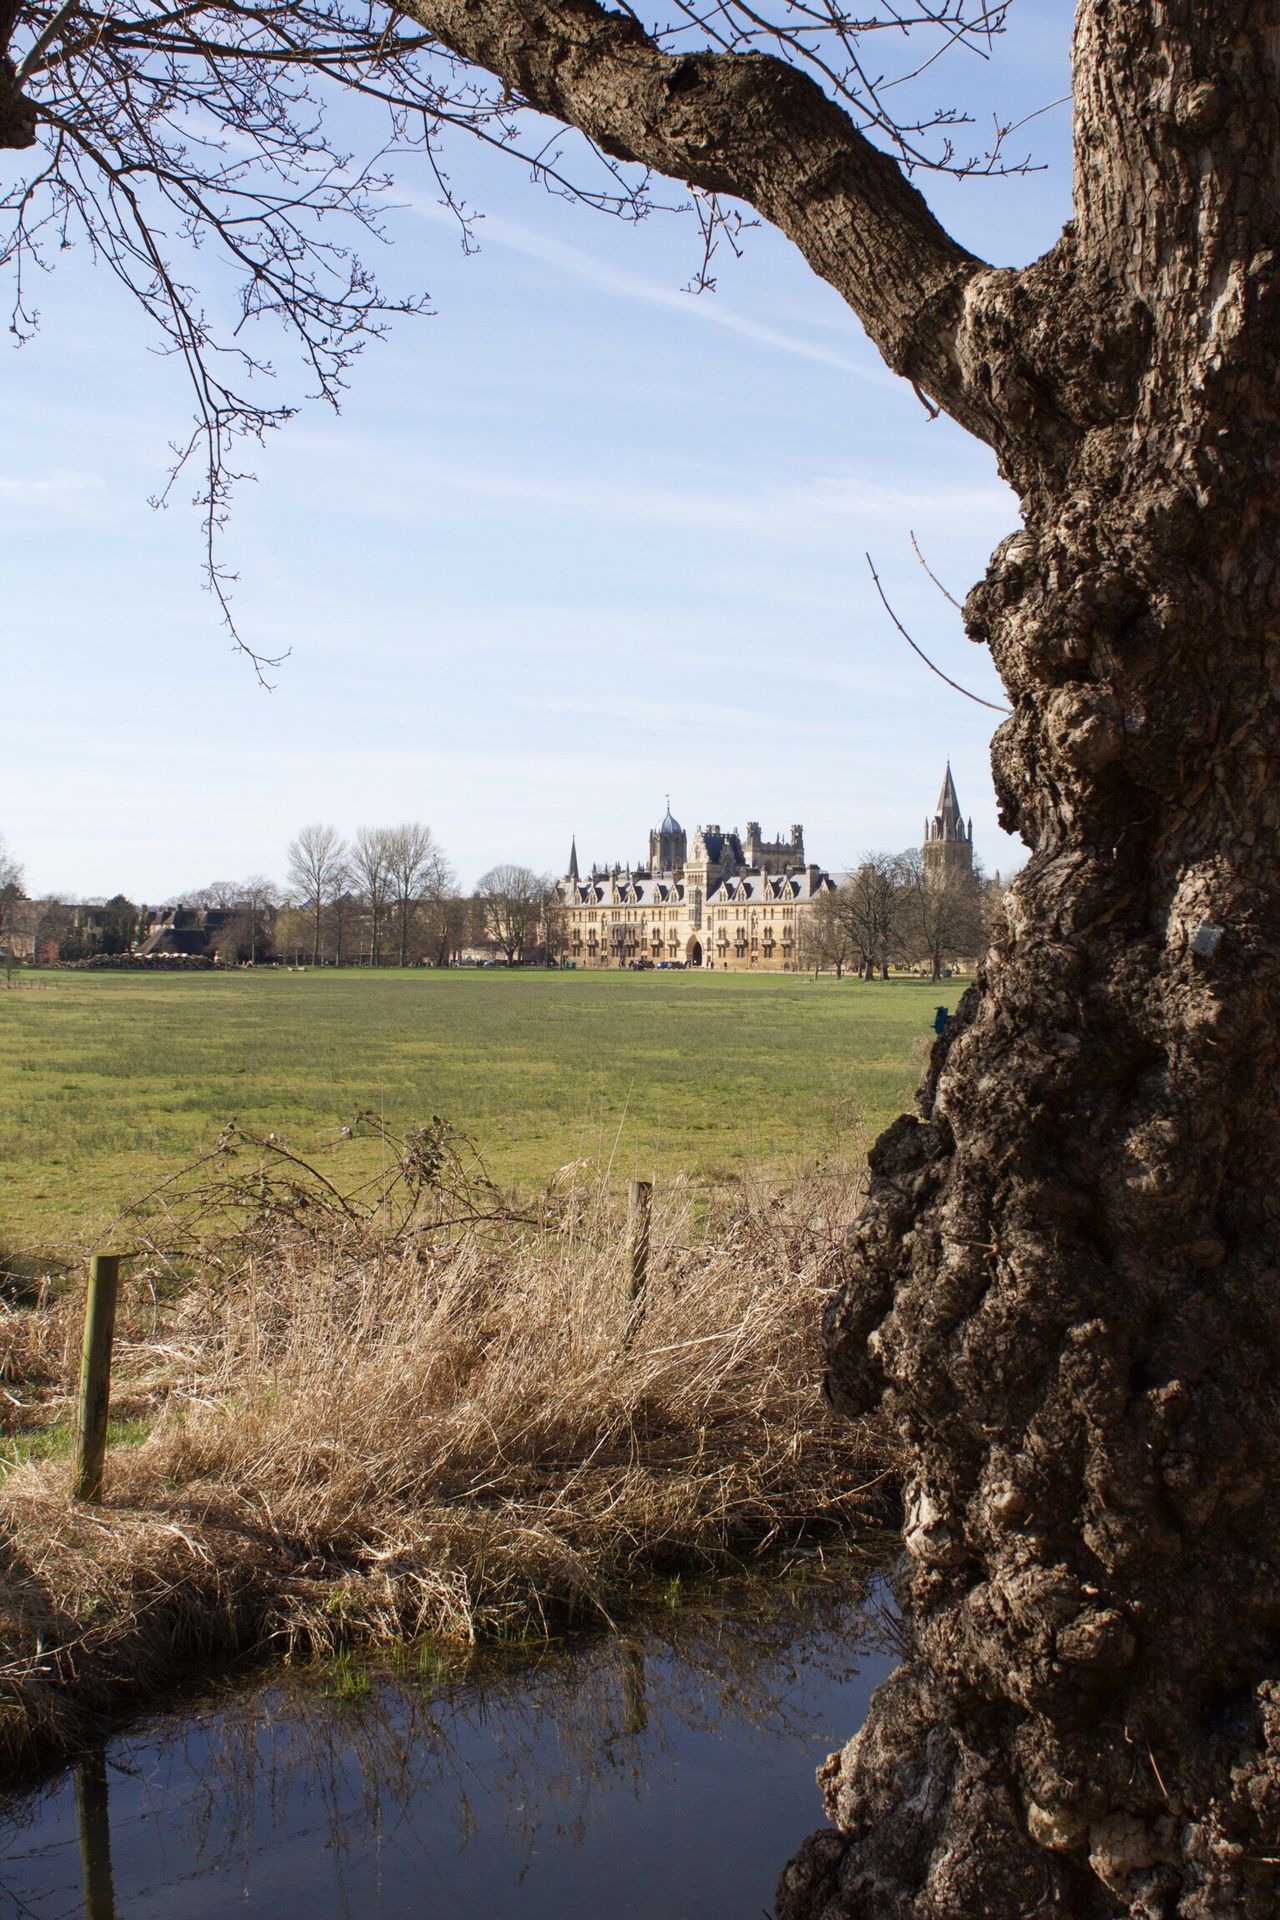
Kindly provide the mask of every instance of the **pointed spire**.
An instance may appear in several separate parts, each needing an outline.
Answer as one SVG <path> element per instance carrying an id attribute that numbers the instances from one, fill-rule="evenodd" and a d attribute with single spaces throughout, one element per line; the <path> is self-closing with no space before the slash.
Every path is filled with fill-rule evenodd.
<path id="1" fill-rule="evenodd" d="M 948 758 L 944 780 L 936 812 L 938 829 L 936 837 L 945 841 L 961 840 L 965 838 L 964 826 L 955 785 Z"/>
<path id="2" fill-rule="evenodd" d="M 580 878 L 578 859 L 576 848 L 576 834 L 571 839 L 571 854 L 568 869 L 568 877 L 576 881 Z"/>

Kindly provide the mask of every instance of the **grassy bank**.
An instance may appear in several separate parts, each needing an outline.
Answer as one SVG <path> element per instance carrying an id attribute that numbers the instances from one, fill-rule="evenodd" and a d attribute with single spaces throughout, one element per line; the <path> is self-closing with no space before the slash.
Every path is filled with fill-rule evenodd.
<path id="1" fill-rule="evenodd" d="M 960 985 L 709 974 L 474 972 L 271 972 L 154 976 L 70 973 L 16 976 L 19 986 L 0 995 L 0 1256 L 88 1244 L 126 1201 L 211 1144 L 225 1120 L 283 1133 L 307 1151 L 335 1138 L 357 1107 L 375 1106 L 394 1130 L 440 1112 L 476 1139 L 497 1179 L 529 1185 L 557 1166 L 585 1157 L 623 1177 L 683 1174 L 705 1186 L 731 1188 L 743 1171 L 845 1152 L 861 1131 L 873 1132 L 909 1102 L 937 1002 L 956 1003 Z M 369 1145 L 368 1171 L 382 1164 Z"/>
<path id="2" fill-rule="evenodd" d="M 626 1303 L 624 1224 L 606 1186 L 565 1180 L 542 1192 L 518 1218 L 458 1220 L 458 1189 L 437 1178 L 420 1140 L 413 1203 L 334 1220 L 334 1205 L 289 1170 L 227 1187 L 224 1210 L 241 1207 L 240 1226 L 181 1283 L 163 1262 L 138 1263 L 122 1297 L 113 1410 L 123 1425 L 108 1459 L 106 1503 L 96 1510 L 71 1503 L 64 1446 L 81 1311 L 77 1298 L 49 1289 L 37 1306 L 5 1310 L 0 1332 L 8 1468 L 0 1492 L 5 1562 L 0 1639 L 0 1764 L 9 1769 L 74 1748 L 94 1717 L 121 1710 L 210 1658 L 264 1651 L 316 1653 L 428 1634 L 455 1641 L 536 1636 L 625 1607 L 632 1586 L 684 1568 L 726 1568 L 785 1545 L 837 1535 L 877 1511 L 884 1468 L 864 1434 L 824 1413 L 817 1329 L 824 1287 L 858 1194 L 848 1168 L 720 1201 L 694 1232 L 688 1184 L 660 1186 L 642 1315 Z"/>

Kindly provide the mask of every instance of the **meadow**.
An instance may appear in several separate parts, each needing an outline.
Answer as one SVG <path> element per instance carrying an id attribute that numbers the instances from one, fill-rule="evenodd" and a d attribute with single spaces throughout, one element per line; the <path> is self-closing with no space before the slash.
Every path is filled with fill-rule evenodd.
<path id="1" fill-rule="evenodd" d="M 604 1171 L 611 1182 L 684 1173 L 698 1185 L 726 1188 L 743 1174 L 859 1152 L 868 1135 L 910 1101 L 938 1003 L 956 1004 L 961 985 L 901 979 L 874 983 L 803 976 L 478 970 L 332 973 L 273 970 L 187 976 L 56 972 L 20 975 L 0 997 L 0 1253 L 79 1248 L 103 1233 L 119 1209 L 210 1147 L 225 1122 L 280 1135 L 309 1155 L 334 1147 L 358 1110 L 374 1110 L 394 1132 L 442 1114 L 474 1141 L 500 1184 L 535 1185 L 574 1160 Z M 344 1175 L 379 1155 L 374 1141 L 346 1142 Z"/>
<path id="2" fill-rule="evenodd" d="M 84 1291 L 74 1278 L 0 1291 L 0 1517 L 10 1568 L 0 1596 L 0 1774 L 75 1751 L 101 1719 L 145 1702 L 203 1661 L 271 1651 L 336 1658 L 380 1642 L 533 1639 L 620 1617 L 651 1583 L 838 1548 L 891 1515 L 896 1457 L 885 1433 L 832 1415 L 822 1399 L 821 1305 L 842 1278 L 869 1131 L 911 1099 L 937 1004 L 960 987 L 785 977 L 476 972 L 29 976 L 0 996 L 0 1247 L 29 1282 L 32 1250 L 49 1249 L 54 1272 L 95 1238 L 129 1251 L 116 1320 L 104 1503 L 90 1509 L 68 1495 Z M 172 1209 L 155 1237 L 110 1224 L 116 1209 L 211 1148 L 229 1120 L 256 1139 L 279 1133 L 319 1161 L 307 1177 L 275 1147 L 220 1157 L 198 1176 L 194 1238 L 175 1240 Z M 468 1158 L 431 1157 L 446 1129 L 393 1139 L 439 1113 L 474 1138 L 493 1175 L 529 1196 L 513 1207 L 472 1181 Z M 637 1282 L 623 1184 L 635 1172 L 657 1180 L 644 1282 Z M 349 1200 L 364 1175 L 382 1170 L 391 1201 L 353 1210 Z M 341 1136 L 362 1107 L 385 1118 L 383 1132 Z"/>

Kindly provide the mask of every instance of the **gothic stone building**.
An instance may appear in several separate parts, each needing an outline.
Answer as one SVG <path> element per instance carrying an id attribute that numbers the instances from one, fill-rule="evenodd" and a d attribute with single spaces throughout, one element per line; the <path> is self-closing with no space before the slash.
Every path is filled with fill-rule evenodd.
<path id="1" fill-rule="evenodd" d="M 664 819 L 650 834 L 647 865 L 580 871 L 574 838 L 567 876 L 558 883 L 565 957 L 580 967 L 614 968 L 646 963 L 733 970 L 791 971 L 804 969 L 802 928 L 813 902 L 844 879 L 806 861 L 802 826 L 794 824 L 787 839 L 763 840 L 758 822 L 748 822 L 746 833 L 724 832 L 717 823 L 695 829 L 692 845 L 668 806 Z M 965 830 L 949 765 L 937 810 L 926 826 L 925 857 L 929 870 L 941 872 L 948 864 L 972 865 L 972 826 Z"/>

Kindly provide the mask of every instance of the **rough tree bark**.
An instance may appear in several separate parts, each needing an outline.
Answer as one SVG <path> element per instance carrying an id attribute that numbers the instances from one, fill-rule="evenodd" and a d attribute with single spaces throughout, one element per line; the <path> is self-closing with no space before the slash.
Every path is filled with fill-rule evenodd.
<path id="1" fill-rule="evenodd" d="M 1024 505 L 1026 528 L 1004 544 L 965 610 L 972 634 L 989 642 L 1016 709 L 992 753 L 1003 814 L 1033 848 L 980 981 L 939 1043 L 916 1118 L 901 1118 L 875 1147 L 873 1191 L 827 1320 L 832 1392 L 848 1412 L 885 1411 L 908 1457 L 905 1599 L 914 1656 L 876 1698 L 866 1729 L 824 1771 L 836 1833 L 814 1837 L 783 1878 L 781 1916 L 1160 1916 L 1275 1915 L 1280 1831 L 1280 1365 L 1277 856 L 1280 689 L 1276 460 L 1280 7 L 1084 0 L 1075 31 L 1077 217 L 1055 250 L 1031 270 L 972 282 L 955 351 L 1005 421 L 994 443 Z"/>
<path id="2" fill-rule="evenodd" d="M 1080 0 L 1075 33 L 1076 210 L 1057 247 L 1025 271 L 992 270 L 952 241 L 896 166 L 803 74 L 764 54 L 666 54 L 635 19 L 586 0 L 401 0 L 435 40 L 615 154 L 758 207 L 852 305 L 890 365 L 992 447 L 1021 500 L 1025 528 L 1003 544 L 966 608 L 971 632 L 990 646 L 1014 707 L 992 750 L 1003 818 L 1031 847 L 980 980 L 939 1042 L 917 1116 L 899 1119 L 873 1150 L 874 1186 L 827 1320 L 832 1396 L 853 1414 L 877 1409 L 898 1433 L 906 1463 L 907 1547 L 900 1587 L 914 1652 L 874 1703 L 866 1728 L 824 1771 L 833 1830 L 810 1841 L 783 1878 L 782 1920 L 962 1920 L 1271 1917 L 1280 1905 L 1280 1526 L 1271 1504 L 1280 1466 L 1280 1003 L 1277 880 L 1280 869 L 1280 557 L 1276 490 L 1280 0 Z M 0 144 L 27 145 L 35 109 L 0 69 Z"/>

